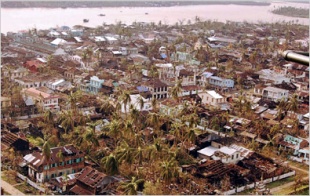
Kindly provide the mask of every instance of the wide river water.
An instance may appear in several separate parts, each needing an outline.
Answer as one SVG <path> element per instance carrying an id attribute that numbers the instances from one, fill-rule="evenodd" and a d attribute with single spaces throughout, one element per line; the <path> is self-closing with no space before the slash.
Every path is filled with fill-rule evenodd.
<path id="1" fill-rule="evenodd" d="M 91 27 L 95 27 L 104 23 L 111 24 L 120 21 L 127 24 L 132 24 L 134 21 L 139 22 L 153 22 L 157 23 L 161 20 L 163 24 L 174 24 L 179 21 L 184 21 L 185 25 L 189 19 L 194 22 L 196 16 L 200 17 L 203 20 L 215 20 L 223 22 L 227 20 L 233 21 L 262 22 L 294 21 L 304 25 L 309 25 L 309 18 L 296 18 L 277 15 L 270 12 L 275 8 L 282 6 L 289 6 L 309 8 L 309 4 L 305 3 L 296 3 L 274 2 L 267 6 L 226 5 L 206 5 L 163 7 L 116 7 L 94 8 L 68 8 L 64 9 L 60 8 L 1 8 L 1 33 L 6 33 L 10 31 L 15 32 L 21 30 L 25 30 L 36 27 L 38 29 L 47 29 L 53 27 L 65 25 L 71 27 L 75 25 L 83 25 Z M 89 23 L 83 23 L 83 19 L 89 19 Z M 106 16 L 99 16 L 99 14 L 103 14 Z"/>

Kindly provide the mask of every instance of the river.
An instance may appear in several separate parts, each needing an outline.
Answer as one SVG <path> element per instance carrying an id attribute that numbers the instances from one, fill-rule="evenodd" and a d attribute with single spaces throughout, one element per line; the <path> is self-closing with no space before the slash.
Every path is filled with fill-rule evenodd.
<path id="1" fill-rule="evenodd" d="M 274 2 L 267 6 L 228 5 L 205 5 L 185 6 L 163 7 L 117 7 L 95 8 L 17 8 L 1 8 L 1 33 L 6 33 L 10 31 L 15 32 L 21 30 L 25 30 L 36 27 L 38 29 L 48 29 L 52 27 L 61 26 L 65 25 L 71 27 L 75 25 L 83 25 L 91 27 L 95 27 L 104 23 L 108 24 L 112 24 L 118 21 L 128 24 L 132 24 L 134 22 L 153 22 L 157 23 L 161 20 L 163 24 L 174 24 L 179 21 L 184 21 L 185 25 L 189 19 L 194 22 L 196 16 L 200 17 L 203 20 L 215 20 L 223 22 L 228 21 L 226 20 L 241 22 L 245 21 L 250 22 L 263 22 L 294 21 L 304 25 L 309 25 L 309 18 L 296 18 L 277 15 L 270 12 L 273 8 L 282 6 L 309 7 L 310 4 L 302 3 Z M 89 19 L 89 23 L 83 23 L 83 19 Z M 103 14 L 106 16 L 99 16 L 99 14 Z"/>

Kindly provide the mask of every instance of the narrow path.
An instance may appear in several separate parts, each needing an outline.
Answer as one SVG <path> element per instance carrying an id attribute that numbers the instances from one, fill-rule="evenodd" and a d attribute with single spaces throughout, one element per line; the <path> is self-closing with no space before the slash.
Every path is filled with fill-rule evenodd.
<path id="1" fill-rule="evenodd" d="M 1 180 L 1 186 L 4 190 L 6 192 L 12 195 L 26 195 L 14 187 L 10 184 L 3 180 Z"/>
<path id="2" fill-rule="evenodd" d="M 295 170 L 298 170 L 302 172 L 302 173 L 306 173 L 309 174 L 309 170 L 299 168 L 299 167 L 294 166 L 290 164 L 289 163 L 289 167 Z"/>
<path id="3" fill-rule="evenodd" d="M 290 182 L 277 187 L 271 188 L 270 191 L 271 193 L 275 193 L 290 186 L 292 186 L 296 183 L 294 181 L 292 182 Z M 308 176 L 303 178 L 301 179 L 303 180 L 308 180 Z"/>

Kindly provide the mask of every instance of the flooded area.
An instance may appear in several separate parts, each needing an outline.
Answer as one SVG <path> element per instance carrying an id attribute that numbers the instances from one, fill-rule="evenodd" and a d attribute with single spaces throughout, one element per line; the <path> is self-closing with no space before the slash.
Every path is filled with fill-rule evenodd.
<path id="1" fill-rule="evenodd" d="M 293 21 L 305 25 L 309 25 L 309 18 L 296 18 L 277 15 L 270 13 L 272 9 L 282 6 L 309 7 L 309 4 L 299 3 L 273 2 L 268 6 L 227 5 L 205 5 L 185 6 L 163 7 L 123 7 L 91 8 L 5 8 L 1 8 L 1 33 L 5 33 L 12 31 L 26 30 L 31 28 L 46 29 L 53 27 L 65 25 L 71 27 L 75 25 L 83 25 L 91 27 L 95 27 L 104 23 L 108 24 L 112 24 L 118 21 L 128 24 L 132 24 L 134 22 L 153 22 L 157 23 L 160 21 L 164 24 L 173 24 L 182 20 L 184 25 L 190 20 L 194 23 L 196 15 L 203 20 L 215 20 L 223 22 L 228 20 L 241 22 L 245 21 L 252 22 L 264 22 Z M 84 19 L 89 19 L 88 23 L 83 22 Z"/>

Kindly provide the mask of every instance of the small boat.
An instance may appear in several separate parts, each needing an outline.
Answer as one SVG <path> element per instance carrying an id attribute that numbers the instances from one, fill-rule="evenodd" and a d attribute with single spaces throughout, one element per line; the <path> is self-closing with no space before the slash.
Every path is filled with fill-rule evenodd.
<path id="1" fill-rule="evenodd" d="M 88 20 L 90 19 L 83 19 L 83 23 L 84 21 L 85 23 L 90 21 Z"/>
<path id="2" fill-rule="evenodd" d="M 145 14 L 146 15 L 148 15 L 147 11 Z"/>
<path id="3" fill-rule="evenodd" d="M 99 14 L 99 16 L 105 16 L 105 14 Z"/>

